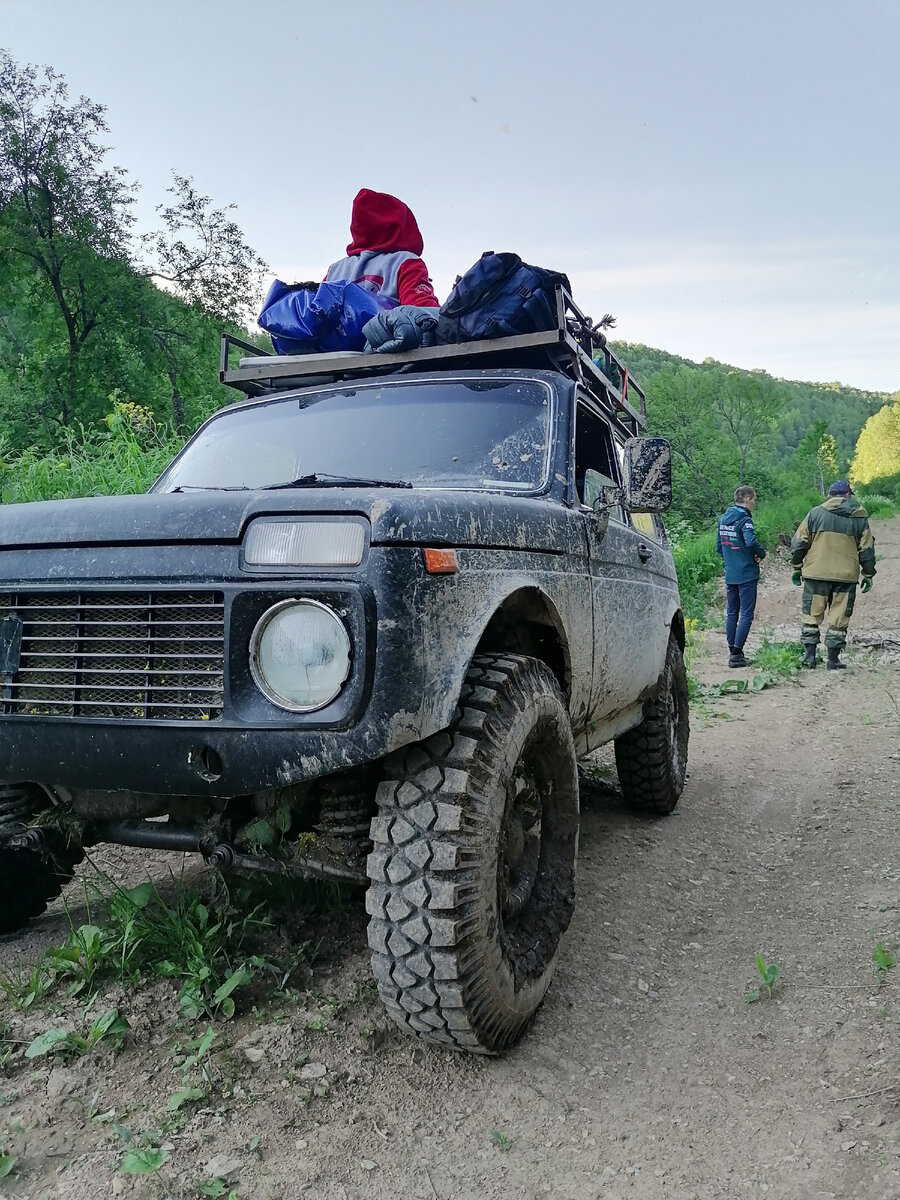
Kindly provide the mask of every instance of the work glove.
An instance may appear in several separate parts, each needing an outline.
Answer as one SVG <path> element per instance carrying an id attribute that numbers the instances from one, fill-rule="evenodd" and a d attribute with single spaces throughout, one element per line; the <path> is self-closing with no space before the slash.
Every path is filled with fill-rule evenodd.
<path id="1" fill-rule="evenodd" d="M 402 305 L 381 312 L 367 322 L 363 328 L 363 333 L 366 338 L 365 353 L 394 353 L 434 345 L 437 322 L 436 309 L 407 305 Z"/>
<path id="2" fill-rule="evenodd" d="M 802 582 L 802 575 L 800 569 L 796 569 L 792 572 L 791 579 L 792 583 L 796 586 L 801 586 Z"/>
<path id="3" fill-rule="evenodd" d="M 864 576 L 861 583 L 861 593 L 867 593 L 871 590 L 873 582 L 872 577 Z"/>

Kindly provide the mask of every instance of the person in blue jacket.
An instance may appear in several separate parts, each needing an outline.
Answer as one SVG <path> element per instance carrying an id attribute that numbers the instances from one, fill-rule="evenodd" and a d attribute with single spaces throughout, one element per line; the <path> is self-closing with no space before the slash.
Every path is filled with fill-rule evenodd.
<path id="1" fill-rule="evenodd" d="M 726 586 L 726 633 L 729 651 L 729 666 L 735 668 L 748 666 L 743 650 L 754 616 L 760 570 L 759 564 L 766 555 L 766 550 L 757 539 L 751 515 L 757 500 L 755 489 L 748 486 L 739 486 L 734 493 L 734 505 L 728 508 L 718 522 L 716 550 L 723 557 Z"/>

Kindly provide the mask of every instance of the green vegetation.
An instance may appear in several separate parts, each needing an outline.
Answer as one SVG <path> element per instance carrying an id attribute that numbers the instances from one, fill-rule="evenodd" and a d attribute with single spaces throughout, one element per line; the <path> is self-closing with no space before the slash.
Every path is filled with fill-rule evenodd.
<path id="1" fill-rule="evenodd" d="M 87 999 L 95 995 L 102 980 L 111 979 L 132 984 L 143 976 L 160 976 L 177 981 L 179 1015 L 192 1021 L 204 1016 L 229 1018 L 235 1011 L 234 993 L 252 981 L 254 971 L 269 966 L 262 960 L 243 953 L 247 938 L 267 925 L 258 907 L 233 911 L 227 891 L 206 904 L 194 889 L 178 888 L 172 901 L 165 900 L 151 883 L 128 889 L 106 887 L 87 902 L 105 910 L 99 922 L 73 927 L 64 945 L 48 948 L 32 970 L 20 977 L 0 972 L 0 987 L 16 1006 L 25 1009 L 59 989 L 68 997 L 81 996 Z M 80 1051 L 86 1053 L 96 1041 L 120 1031 L 112 1024 L 99 1031 L 99 1037 Z M 56 1044 L 52 1043 L 39 1051 L 46 1054 Z M 75 1041 L 67 1047 L 78 1049 Z"/>
<path id="2" fill-rule="evenodd" d="M 774 987 L 781 975 L 780 967 L 774 963 L 767 963 L 762 955 L 757 954 L 755 960 L 757 971 L 768 998 L 771 999 Z M 745 1002 L 749 1004 L 756 1003 L 761 999 L 762 993 L 760 989 L 751 989 L 744 995 Z"/>
<path id="3" fill-rule="evenodd" d="M 72 1058 L 87 1055 L 102 1042 L 110 1044 L 114 1048 L 118 1048 L 129 1029 L 128 1021 L 120 1015 L 117 1009 L 113 1008 L 106 1011 L 81 1034 L 59 1028 L 52 1028 L 37 1036 L 25 1051 L 25 1059 L 34 1059 L 50 1055 L 59 1055 Z"/>
<path id="4" fill-rule="evenodd" d="M 149 409 L 118 399 L 114 394 L 111 398 L 111 410 L 97 428 L 64 429 L 56 449 L 44 450 L 32 447 L 16 452 L 0 443 L 0 494 L 4 503 L 145 492 L 182 443 L 167 427 L 158 424 Z"/>
<path id="5" fill-rule="evenodd" d="M 851 480 L 857 485 L 870 485 L 878 479 L 896 474 L 900 469 L 900 399 L 895 399 L 894 403 L 885 406 L 867 420 L 859 436 L 850 470 Z"/>
<path id="6" fill-rule="evenodd" d="M 877 974 L 878 986 L 880 987 L 887 973 L 895 967 L 897 962 L 896 945 L 889 946 L 882 940 L 878 940 L 873 950 L 872 958 Z"/>
<path id="7" fill-rule="evenodd" d="M 109 397 L 136 402 L 151 412 L 155 421 L 184 435 L 229 398 L 217 381 L 217 334 L 223 323 L 238 334 L 257 305 L 262 263 L 245 242 L 227 207 L 217 208 L 183 175 L 174 173 L 167 203 L 157 207 L 157 227 L 138 232 L 133 211 L 137 188 L 123 168 L 109 160 L 103 106 L 87 98 L 71 101 L 65 80 L 51 69 L 21 65 L 0 51 L 0 256 L 5 266 L 0 278 L 0 435 L 4 453 L 70 451 L 70 437 L 95 428 L 110 408 Z"/>
<path id="8" fill-rule="evenodd" d="M 797 449 L 812 427 L 823 421 L 835 440 L 835 452 L 839 463 L 847 463 L 853 455 L 860 431 L 868 419 L 891 399 L 887 393 L 866 391 L 837 383 L 817 383 L 783 380 L 754 371 L 741 374 L 763 375 L 777 386 L 782 403 L 769 453 L 773 466 L 779 470 L 790 470 Z M 610 343 L 613 349 L 643 385 L 658 372 L 676 373 L 682 367 L 693 373 L 709 374 L 732 369 L 711 359 L 699 363 L 637 343 Z"/>

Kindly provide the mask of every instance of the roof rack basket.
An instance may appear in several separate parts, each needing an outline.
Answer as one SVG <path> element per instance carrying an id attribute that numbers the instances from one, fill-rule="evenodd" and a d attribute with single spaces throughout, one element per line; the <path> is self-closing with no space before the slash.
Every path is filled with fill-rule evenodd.
<path id="1" fill-rule="evenodd" d="M 220 349 L 220 382 L 243 392 L 247 397 L 257 397 L 313 385 L 337 382 L 364 375 L 471 367 L 484 368 L 533 366 L 545 355 L 551 366 L 577 380 L 602 408 L 635 436 L 646 430 L 646 402 L 644 392 L 609 347 L 602 332 L 577 306 L 563 286 L 556 286 L 557 325 L 552 329 L 537 333 L 434 346 L 401 353 L 373 355 L 351 353 L 278 356 L 229 334 L 222 333 Z M 231 351 L 244 351 L 237 368 L 231 367 Z"/>

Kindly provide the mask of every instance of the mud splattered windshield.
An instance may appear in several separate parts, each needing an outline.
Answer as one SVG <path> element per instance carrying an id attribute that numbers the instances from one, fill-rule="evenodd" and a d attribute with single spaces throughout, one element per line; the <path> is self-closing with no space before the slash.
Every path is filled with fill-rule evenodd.
<path id="1" fill-rule="evenodd" d="M 248 489 L 314 485 L 338 480 L 342 486 L 401 486 L 528 491 L 542 488 L 547 474 L 551 394 L 548 385 L 535 380 L 456 380 L 396 382 L 311 393 L 221 412 L 196 434 L 155 485 L 153 492 L 202 489 Z"/>

